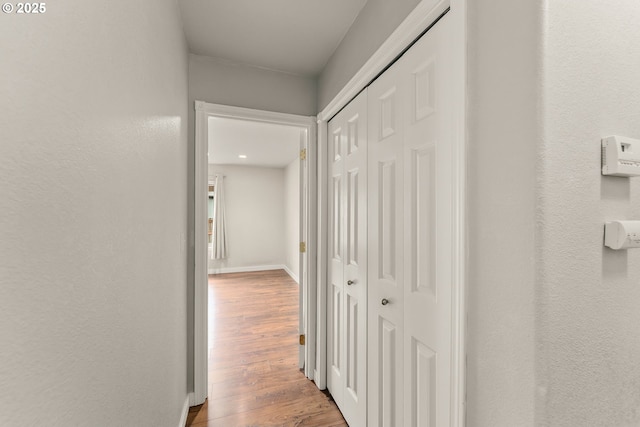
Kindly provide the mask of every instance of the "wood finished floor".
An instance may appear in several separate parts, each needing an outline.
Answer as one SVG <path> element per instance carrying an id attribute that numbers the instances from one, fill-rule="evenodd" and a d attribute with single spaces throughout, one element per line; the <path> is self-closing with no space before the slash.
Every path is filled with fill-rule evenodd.
<path id="1" fill-rule="evenodd" d="M 287 426 L 342 427 L 347 425 L 334 402 L 301 373 L 298 367 L 298 286 L 284 270 L 209 275 L 209 397 L 203 406 L 190 409 L 186 427 L 264 427 Z"/>

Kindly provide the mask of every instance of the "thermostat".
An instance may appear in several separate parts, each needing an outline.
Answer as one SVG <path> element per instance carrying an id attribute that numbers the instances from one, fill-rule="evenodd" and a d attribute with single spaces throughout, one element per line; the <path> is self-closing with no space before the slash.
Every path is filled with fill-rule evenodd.
<path id="1" fill-rule="evenodd" d="M 609 136 L 601 140 L 602 152 L 602 174 L 612 176 L 627 177 L 640 176 L 640 140 L 630 138 L 622 136 Z"/>

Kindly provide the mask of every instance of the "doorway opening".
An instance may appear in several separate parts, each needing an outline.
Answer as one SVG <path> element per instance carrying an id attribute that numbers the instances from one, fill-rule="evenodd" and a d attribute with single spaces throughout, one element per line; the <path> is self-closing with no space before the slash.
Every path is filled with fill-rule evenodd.
<path id="1" fill-rule="evenodd" d="M 295 281 L 299 283 L 300 266 L 299 247 L 301 230 L 300 221 L 303 194 L 300 151 L 306 129 L 299 127 L 219 117 L 208 117 L 208 126 L 208 274 L 274 270 L 284 269 Z"/>
<path id="2" fill-rule="evenodd" d="M 209 321 L 215 330 L 215 319 L 209 319 L 209 303 L 214 309 L 217 303 L 209 293 L 211 278 L 232 279 L 229 275 L 239 275 L 246 279 L 260 281 L 273 274 L 296 286 L 298 315 L 297 332 L 302 336 L 313 336 L 308 319 L 316 314 L 307 309 L 309 293 L 315 295 L 316 270 L 315 257 L 315 118 L 212 104 L 196 101 L 195 213 L 194 318 L 194 391 L 190 402 L 191 406 L 203 404 L 209 394 L 208 361 L 210 356 Z M 302 338 L 298 347 L 298 366 L 306 372 L 312 369 L 316 346 L 305 346 Z M 243 298 L 249 304 L 261 299 L 259 293 L 246 293 Z M 248 313 L 251 308 L 239 310 Z M 224 221 L 219 221 L 221 211 Z M 292 339 L 297 342 L 296 333 Z"/>

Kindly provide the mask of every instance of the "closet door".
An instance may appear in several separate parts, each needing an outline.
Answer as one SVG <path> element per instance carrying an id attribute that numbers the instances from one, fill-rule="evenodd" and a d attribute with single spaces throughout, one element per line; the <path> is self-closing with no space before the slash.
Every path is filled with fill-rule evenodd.
<path id="1" fill-rule="evenodd" d="M 452 262 L 452 182 L 453 178 L 452 157 L 452 81 L 448 72 L 451 68 L 451 56 L 448 46 L 451 39 L 449 19 L 445 16 L 400 59 L 401 79 L 405 89 L 406 113 L 403 117 L 404 136 L 403 147 L 404 169 L 404 291 L 404 424 L 423 427 L 450 426 L 452 306 L 451 295 Z"/>
<path id="2" fill-rule="evenodd" d="M 366 90 L 329 122 L 330 147 L 329 152 L 331 181 L 329 187 L 330 212 L 329 243 L 330 254 L 329 327 L 329 364 L 328 387 L 348 423 L 353 426 L 366 426 L 367 390 L 366 339 L 367 323 L 367 117 Z"/>
<path id="3" fill-rule="evenodd" d="M 419 426 L 444 427 L 450 424 L 451 268 L 452 157 L 451 152 L 451 87 L 447 72 L 451 64 L 447 44 L 450 39 L 448 19 L 446 15 L 369 87 L 369 306 L 369 426 Z"/>
<path id="4" fill-rule="evenodd" d="M 402 427 L 403 377 L 402 365 L 403 357 L 403 303 L 404 299 L 403 242 L 402 220 L 403 216 L 403 111 L 405 94 L 400 83 L 400 73 L 396 63 L 370 85 L 368 91 L 369 133 L 369 181 L 368 196 L 369 222 L 368 245 L 369 249 L 368 340 L 369 386 L 368 426 L 393 426 Z"/>

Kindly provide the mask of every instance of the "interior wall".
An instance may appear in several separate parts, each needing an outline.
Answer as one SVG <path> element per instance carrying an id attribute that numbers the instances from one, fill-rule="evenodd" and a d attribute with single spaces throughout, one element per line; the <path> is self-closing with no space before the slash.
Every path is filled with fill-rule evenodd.
<path id="1" fill-rule="evenodd" d="M 231 165 L 209 165 L 209 180 L 213 181 L 216 174 L 225 175 L 225 216 L 227 220 L 227 236 L 228 258 L 223 260 L 209 260 L 209 273 L 217 273 L 256 267 L 275 266 L 282 267 L 285 263 L 285 172 L 283 168 L 274 168 Z"/>
<path id="2" fill-rule="evenodd" d="M 285 264 L 291 276 L 298 282 L 299 280 L 299 258 L 300 254 L 299 250 L 300 236 L 300 160 L 296 158 L 285 168 L 285 211 L 284 215 L 285 229 Z"/>
<path id="3" fill-rule="evenodd" d="M 311 116 L 315 115 L 316 103 L 316 79 L 307 77 L 238 64 L 220 59 L 190 54 L 189 59 L 189 91 L 190 113 L 193 101 L 198 100 L 212 103 L 285 113 Z"/>
<path id="4" fill-rule="evenodd" d="M 467 193 L 468 200 L 467 371 L 467 426 L 479 427 L 536 426 L 537 396 L 537 325 L 540 313 L 536 267 L 538 240 L 536 232 L 536 207 L 541 197 L 536 193 L 536 162 L 539 145 L 539 101 L 541 30 L 541 1 L 479 0 L 468 2 L 468 170 Z"/>
<path id="5" fill-rule="evenodd" d="M 322 111 L 329 103 L 359 70 L 388 37 L 418 4 L 421 0 L 368 0 L 343 39 L 327 63 L 318 79 L 317 111 Z"/>
<path id="6" fill-rule="evenodd" d="M 1 131 L 0 184 L 0 344 L 0 426 L 177 426 L 186 397 L 186 331 L 187 131 L 187 50 L 177 5 L 174 0 L 125 2 L 68 0 L 47 4 L 47 11 L 39 16 L 0 14 L 0 100 L 0 127 Z"/>
<path id="7" fill-rule="evenodd" d="M 613 251 L 603 247 L 603 227 L 606 220 L 640 218 L 640 185 L 634 180 L 600 175 L 600 138 L 613 134 L 640 137 L 640 45 L 628 41 L 638 39 L 640 11 L 635 1 L 622 1 L 614 8 L 600 1 L 574 1 L 562 2 L 470 2 L 469 31 L 469 116 L 469 198 L 470 262 L 468 298 L 468 426 L 546 425 L 559 426 L 594 425 L 640 425 L 640 372 L 635 355 L 640 351 L 637 302 L 640 298 L 640 255 L 632 251 Z"/>
<path id="8" fill-rule="evenodd" d="M 538 184 L 540 197 L 538 222 L 541 226 L 539 286 L 544 316 L 541 326 L 544 381 L 539 386 L 545 395 L 546 409 L 544 425 L 561 426 L 591 425 L 640 426 L 640 335 L 637 328 L 640 323 L 640 254 L 639 250 L 615 251 L 603 247 L 604 221 L 623 219 L 640 220 L 640 181 L 636 178 L 602 177 L 600 171 L 600 138 L 614 134 L 640 139 L 640 8 L 636 0 L 621 0 L 613 5 L 595 0 L 568 0 L 547 3 L 544 85 L 544 131 Z"/>

